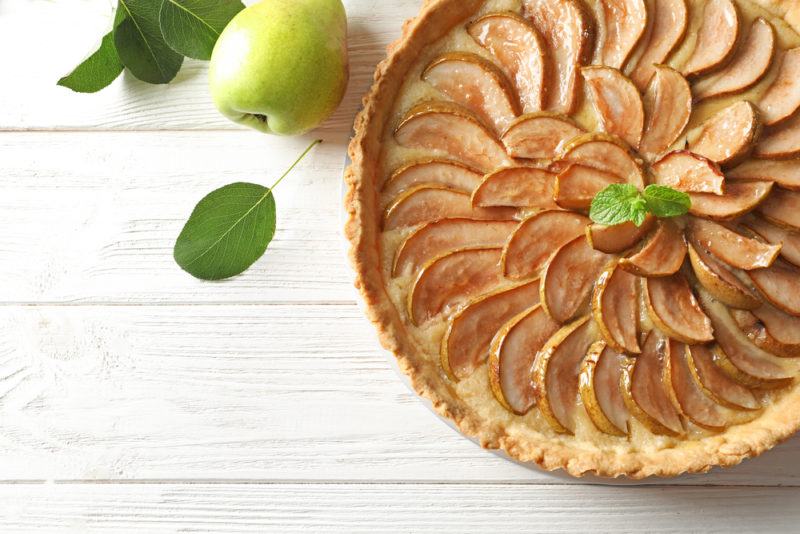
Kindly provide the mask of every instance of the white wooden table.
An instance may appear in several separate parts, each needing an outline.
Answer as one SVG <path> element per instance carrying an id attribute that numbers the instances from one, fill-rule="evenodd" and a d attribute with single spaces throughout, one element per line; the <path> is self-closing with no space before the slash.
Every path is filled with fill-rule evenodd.
<path id="1" fill-rule="evenodd" d="M 513 464 L 463 439 L 434 416 L 397 378 L 358 307 L 341 241 L 339 213 L 341 172 L 352 118 L 386 44 L 398 36 L 401 22 L 416 13 L 420 0 L 349 0 L 352 83 L 342 108 L 318 133 L 325 141 L 277 191 L 279 230 L 267 256 L 245 275 L 223 284 L 200 283 L 179 270 L 170 256 L 174 240 L 195 202 L 214 188 L 236 180 L 270 183 L 312 139 L 281 139 L 239 129 L 218 115 L 209 101 L 204 63 L 190 61 L 170 86 L 148 86 L 126 76 L 98 95 L 77 95 L 54 85 L 96 42 L 109 26 L 111 0 L 0 0 L 0 492 L 0 531 L 167 532 L 194 530 L 273 532 L 396 532 L 631 531 L 664 532 L 797 531 L 800 514 L 800 438 L 734 469 L 631 488 L 592 486 Z"/>

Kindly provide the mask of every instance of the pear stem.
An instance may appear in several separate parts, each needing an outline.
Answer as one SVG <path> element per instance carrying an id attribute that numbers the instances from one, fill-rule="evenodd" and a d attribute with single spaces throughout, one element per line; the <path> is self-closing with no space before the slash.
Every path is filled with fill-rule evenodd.
<path id="1" fill-rule="evenodd" d="M 274 190 L 279 184 L 304 158 L 315 146 L 323 142 L 322 139 L 317 139 L 310 144 L 305 150 L 295 161 L 284 173 L 275 183 L 271 186 L 270 191 Z"/>

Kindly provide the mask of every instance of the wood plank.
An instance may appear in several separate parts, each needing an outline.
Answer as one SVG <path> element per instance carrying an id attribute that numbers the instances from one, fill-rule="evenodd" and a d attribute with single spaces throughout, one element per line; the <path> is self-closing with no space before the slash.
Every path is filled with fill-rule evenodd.
<path id="1" fill-rule="evenodd" d="M 355 305 L 303 306 L 8 306 L 0 307 L 0 480 L 112 480 L 173 479 L 316 480 L 503 481 L 573 483 L 573 479 L 557 478 L 502 459 L 463 438 L 432 414 L 402 383 L 375 342 L 372 330 Z M 800 485 L 800 440 L 796 439 L 760 458 L 712 475 L 679 478 L 679 484 L 709 484 Z"/>
<path id="2" fill-rule="evenodd" d="M 643 488 L 626 492 L 614 488 L 562 486 L 380 484 L 358 485 L 320 484 L 225 485 L 196 484 L 192 485 L 0 485 L 0 524 L 6 531 L 26 532 L 38 529 L 77 532 L 173 532 L 182 531 L 308 533 L 400 533 L 526 532 L 531 531 L 573 534 L 577 532 L 721 533 L 738 532 L 796 532 L 800 513 L 796 505 L 800 496 L 799 488 L 762 488 L 757 491 L 740 488 Z"/>
<path id="3" fill-rule="evenodd" d="M 7 53 L 0 55 L 0 70 L 13 78 L 14 83 L 5 83 L 0 101 L 0 129 L 239 129 L 217 112 L 208 93 L 205 61 L 188 60 L 174 81 L 168 85 L 155 86 L 142 83 L 126 73 L 110 87 L 94 95 L 77 94 L 56 85 L 57 80 L 73 68 L 96 47 L 111 25 L 111 2 L 52 2 L 48 0 L 3 0 L 0 21 L 0 49 L 10 51 L 29 41 L 34 27 L 37 35 L 46 36 L 47 45 L 27 47 L 24 54 Z M 345 133 L 350 131 L 353 116 L 364 93 L 371 83 L 375 65 L 383 57 L 386 45 L 399 37 L 403 20 L 416 14 L 420 0 L 396 0 L 389 2 L 345 0 L 349 21 L 349 43 L 351 70 L 351 82 L 344 103 L 322 129 L 327 133 Z"/>
<path id="4" fill-rule="evenodd" d="M 278 208 L 278 232 L 266 255 L 245 275 L 224 283 L 202 283 L 180 270 L 171 257 L 174 241 L 197 201 L 217 187 L 239 180 L 271 185 L 313 138 L 279 138 L 246 131 L 232 132 L 182 132 L 0 133 L 0 227 L 0 267 L 5 275 L 0 285 L 0 302 L 260 302 L 264 301 L 353 302 L 352 277 L 345 257 L 340 218 L 340 188 L 344 157 L 344 141 L 330 136 L 305 159 L 275 192 Z"/>

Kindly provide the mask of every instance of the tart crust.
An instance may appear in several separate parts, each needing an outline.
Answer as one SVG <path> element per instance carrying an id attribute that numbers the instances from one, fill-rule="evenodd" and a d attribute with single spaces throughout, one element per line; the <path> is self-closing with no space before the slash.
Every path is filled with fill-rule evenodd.
<path id="1" fill-rule="evenodd" d="M 800 388 L 796 383 L 752 421 L 729 428 L 722 432 L 654 451 L 633 452 L 612 446 L 601 447 L 569 435 L 549 435 L 531 428 L 510 414 L 499 419 L 485 417 L 458 396 L 446 379 L 436 360 L 427 360 L 421 357 L 388 293 L 381 266 L 380 237 L 381 211 L 377 186 L 380 182 L 381 139 L 407 71 L 413 65 L 421 51 L 449 32 L 456 24 L 465 23 L 483 4 L 485 0 L 425 0 L 418 17 L 405 22 L 401 38 L 388 47 L 388 57 L 377 66 L 373 86 L 363 101 L 363 108 L 354 121 L 355 134 L 349 146 L 350 165 L 345 172 L 347 190 L 345 200 L 347 215 L 344 234 L 350 243 L 349 257 L 356 274 L 356 285 L 364 300 L 367 315 L 377 328 L 381 345 L 396 356 L 400 369 L 409 376 L 416 393 L 430 400 L 437 413 L 455 422 L 462 433 L 477 440 L 485 448 L 502 450 L 518 461 L 535 463 L 547 470 L 563 469 L 572 476 L 591 474 L 609 477 L 625 476 L 636 479 L 652 476 L 674 476 L 684 473 L 706 472 L 714 466 L 731 466 L 758 455 L 791 436 L 800 426 Z M 755 2 L 786 21 L 795 31 L 800 32 L 800 0 L 758 0 Z"/>

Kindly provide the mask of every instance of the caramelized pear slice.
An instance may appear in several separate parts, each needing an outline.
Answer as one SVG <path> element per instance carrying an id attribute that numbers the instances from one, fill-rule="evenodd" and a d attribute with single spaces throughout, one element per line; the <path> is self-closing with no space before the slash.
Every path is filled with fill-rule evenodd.
<path id="1" fill-rule="evenodd" d="M 599 66 L 583 67 L 581 72 L 586 83 L 587 90 L 603 130 L 624 140 L 631 146 L 636 147 L 641 140 L 644 126 L 644 110 L 641 97 L 635 85 L 617 69 Z"/>
<path id="2" fill-rule="evenodd" d="M 491 344 L 489 360 L 489 377 L 492 390 L 499 402 L 509 410 L 520 415 L 527 413 L 536 402 L 536 394 L 532 380 L 531 373 L 535 358 L 538 352 L 559 328 L 539 304 L 514 317 L 499 329 Z"/>
<path id="3" fill-rule="evenodd" d="M 529 207 L 543 209 L 558 208 L 554 200 L 555 182 L 555 174 L 541 169 L 529 167 L 506 167 L 487 175 L 482 182 L 474 191 L 472 195 L 472 202 L 474 206 L 486 207 L 491 206 Z"/>
<path id="4" fill-rule="evenodd" d="M 448 188 L 470 193 L 480 184 L 483 178 L 481 173 L 459 163 L 442 160 L 432 160 L 428 161 L 411 163 L 396 170 L 384 184 L 382 190 L 385 196 L 393 197 L 402 192 L 413 187 L 425 184 L 438 184 Z"/>
<path id="5" fill-rule="evenodd" d="M 711 117 L 700 127 L 696 137 L 690 140 L 688 148 L 693 152 L 709 159 L 721 165 L 727 164 L 746 157 L 752 149 L 760 131 L 760 121 L 756 108 L 749 101 L 741 101 L 723 109 Z"/>
<path id="6" fill-rule="evenodd" d="M 708 0 L 705 4 L 702 23 L 698 31 L 696 44 L 692 53 L 684 65 L 682 71 L 685 76 L 694 76 L 707 73 L 724 65 L 736 50 L 736 46 L 740 31 L 740 19 L 737 5 L 731 0 Z"/>
<path id="7" fill-rule="evenodd" d="M 642 353 L 637 357 L 631 360 L 623 372 L 621 383 L 624 401 L 631 414 L 653 433 L 663 435 L 676 436 L 684 433 L 683 426 L 680 416 L 672 402 L 662 378 L 669 353 L 669 342 L 655 331 L 650 331 L 644 343 Z"/>
<path id="8" fill-rule="evenodd" d="M 629 257 L 620 260 L 620 268 L 640 276 L 651 277 L 659 277 L 672 275 L 679 270 L 685 259 L 687 248 L 682 232 L 673 221 L 663 219 L 658 221 L 658 228 L 639 251 Z"/>
<path id="9" fill-rule="evenodd" d="M 423 223 L 445 218 L 463 217 L 481 220 L 508 220 L 513 219 L 516 213 L 516 209 L 499 207 L 491 208 L 473 207 L 469 194 L 443 186 L 430 184 L 413 187 L 400 195 L 387 209 L 384 216 L 384 230 L 388 230 L 417 225 Z"/>
<path id="10" fill-rule="evenodd" d="M 763 159 L 788 159 L 800 157 L 800 112 L 798 114 L 768 132 L 755 147 L 754 156 Z"/>
<path id="11" fill-rule="evenodd" d="M 800 357 L 800 318 L 787 314 L 768 304 L 765 304 L 752 312 L 762 327 L 757 330 L 755 336 L 748 335 L 755 343 L 769 352 L 787 357 Z"/>
<path id="12" fill-rule="evenodd" d="M 502 138 L 503 142 L 510 156 L 519 158 L 542 159 L 551 159 L 555 158 L 562 144 L 585 132 L 568 117 L 545 112 L 521 116 L 513 122 Z"/>
<path id="13" fill-rule="evenodd" d="M 625 404 L 620 387 L 622 372 L 627 359 L 623 354 L 618 353 L 607 347 L 605 341 L 598 341 L 591 346 L 581 366 L 579 381 L 580 395 L 587 413 L 595 426 L 604 433 L 616 436 L 626 436 L 628 432 L 628 422 L 630 415 Z"/>
<path id="14" fill-rule="evenodd" d="M 690 193 L 691 202 L 690 213 L 698 216 L 716 220 L 729 220 L 743 215 L 755 209 L 768 198 L 773 188 L 773 182 L 760 181 L 746 182 L 729 182 L 725 183 L 725 191 L 723 195 L 697 193 Z"/>
<path id="15" fill-rule="evenodd" d="M 761 303 L 751 290 L 741 282 L 738 278 L 703 249 L 689 245 L 689 255 L 693 270 L 699 282 L 709 293 L 722 302 L 732 307 L 751 310 L 759 307 Z"/>
<path id="16" fill-rule="evenodd" d="M 587 316 L 573 322 L 557 331 L 547 342 L 537 355 L 531 375 L 537 394 L 538 405 L 544 418 L 555 431 L 561 433 L 575 433 L 575 414 L 579 392 L 579 378 L 581 363 L 589 348 L 595 339 L 595 334 L 592 329 L 592 323 Z"/>
<path id="17" fill-rule="evenodd" d="M 761 406 L 751 390 L 735 381 L 722 371 L 714 362 L 714 355 L 708 348 L 702 345 L 688 346 L 686 355 L 690 371 L 696 383 L 703 391 L 707 395 L 719 403 L 733 409 L 758 410 Z"/>
<path id="18" fill-rule="evenodd" d="M 800 107 L 800 47 L 785 51 L 781 56 L 779 72 L 775 80 L 761 99 L 758 104 L 761 111 L 764 124 L 770 126 L 781 122 L 792 116 Z"/>
<path id="19" fill-rule="evenodd" d="M 717 195 L 723 195 L 724 189 L 725 177 L 720 170 L 717 164 L 704 157 L 685 150 L 679 150 L 668 153 L 653 164 L 650 168 L 656 183 L 689 193 L 711 193 Z"/>
<path id="20" fill-rule="evenodd" d="M 748 36 L 741 49 L 727 66 L 717 73 L 694 84 L 693 91 L 696 101 L 743 92 L 759 82 L 767 73 L 771 65 L 775 47 L 775 31 L 771 24 L 760 16 L 753 22 Z"/>
<path id="21" fill-rule="evenodd" d="M 720 302 L 712 298 L 706 293 L 701 292 L 700 301 L 703 308 L 711 320 L 717 342 L 732 366 L 745 375 L 760 381 L 780 381 L 791 379 L 794 375 L 796 368 L 786 360 L 776 356 L 754 345 L 740 329 L 728 309 Z"/>
<path id="22" fill-rule="evenodd" d="M 503 253 L 503 268 L 505 276 L 514 279 L 521 279 L 535 275 L 543 267 L 550 256 L 554 252 L 567 243 L 582 235 L 586 226 L 590 222 L 588 218 L 576 213 L 554 210 L 548 210 L 537 213 L 523 221 L 509 239 Z"/>
<path id="23" fill-rule="evenodd" d="M 730 179 L 736 179 L 752 181 L 771 181 L 783 188 L 793 190 L 800 190 L 800 161 L 788 160 L 763 160 L 751 159 L 741 164 L 725 174 Z"/>
<path id="24" fill-rule="evenodd" d="M 439 56 L 428 65 L 421 76 L 424 80 L 453 101 L 471 111 L 481 119 L 484 124 L 491 124 L 498 134 L 504 132 L 510 124 L 520 112 L 514 89 L 502 71 L 491 62 L 473 53 L 453 52 Z"/>
<path id="25" fill-rule="evenodd" d="M 619 352 L 636 353 L 641 352 L 638 341 L 639 319 L 639 304 L 638 281 L 637 277 L 621 269 L 614 263 L 603 272 L 598 279 L 594 289 L 592 300 L 592 310 L 595 321 L 603 338 L 611 348 Z"/>
<path id="26" fill-rule="evenodd" d="M 686 0 L 655 0 L 653 12 L 651 19 L 652 26 L 648 41 L 641 56 L 638 61 L 636 67 L 631 74 L 632 81 L 641 89 L 645 89 L 656 71 L 656 66 L 664 62 L 664 61 L 683 39 L 688 23 L 688 12 Z"/>
<path id="27" fill-rule="evenodd" d="M 424 264 L 448 250 L 467 248 L 494 247 L 502 248 L 511 234 L 519 224 L 515 221 L 485 221 L 461 218 L 443 219 L 426 224 L 415 231 L 406 239 L 396 252 L 393 265 L 393 276 L 404 276 L 416 271 Z"/>
<path id="28" fill-rule="evenodd" d="M 527 20 L 513 12 L 500 12 L 484 15 L 468 26 L 468 32 L 476 42 L 486 49 L 495 57 L 508 78 L 514 82 L 524 113 L 540 112 L 544 107 L 544 84 L 546 68 L 546 45 L 538 32 Z"/>
<path id="29" fill-rule="evenodd" d="M 652 69 L 653 75 L 643 98 L 643 108 L 645 112 L 645 129 L 639 148 L 641 153 L 651 160 L 671 147 L 682 134 L 689 122 L 692 110 L 692 96 L 689 84 L 681 74 L 667 66 L 655 65 Z"/>
<path id="30" fill-rule="evenodd" d="M 730 412 L 715 402 L 703 392 L 702 388 L 693 379 L 690 367 L 687 358 L 687 345 L 670 339 L 668 352 L 669 356 L 665 371 L 665 379 L 670 385 L 674 394 L 674 398 L 683 414 L 691 421 L 701 427 L 713 430 L 721 430 L 730 425 Z"/>
<path id="31" fill-rule="evenodd" d="M 710 321 L 700 307 L 686 278 L 680 272 L 668 277 L 652 278 L 645 278 L 643 282 L 645 299 L 649 316 L 655 325 L 666 334 L 673 338 L 686 343 L 703 343 L 713 341 L 713 331 Z"/>
<path id="32" fill-rule="evenodd" d="M 644 179 L 640 163 L 634 157 L 624 141 L 616 137 L 606 134 L 591 133 L 581 135 L 569 141 L 562 149 L 560 159 L 590 167 L 615 175 L 640 189 L 644 188 Z"/>
<path id="33" fill-rule="evenodd" d="M 715 222 L 699 218 L 693 218 L 688 225 L 688 238 L 696 248 L 702 248 L 729 265 L 737 268 L 747 270 L 760 269 L 771 266 L 781 250 L 781 245 L 771 245 L 760 240 L 745 236 Z"/>
<path id="34" fill-rule="evenodd" d="M 602 21 L 602 41 L 598 46 L 596 62 L 613 68 L 620 69 L 625 65 L 632 52 L 644 34 L 647 27 L 649 18 L 646 4 L 644 0 L 599 0 L 599 17 Z"/>
<path id="35" fill-rule="evenodd" d="M 556 322 L 563 324 L 575 317 L 588 301 L 592 286 L 606 263 L 610 260 L 609 256 L 591 248 L 582 234 L 563 246 L 552 255 L 545 267 L 540 288 L 541 294 L 541 301 L 547 312 Z"/>
<path id="36" fill-rule="evenodd" d="M 597 194 L 608 186 L 621 181 L 617 176 L 594 168 L 578 164 L 570 164 L 567 168 L 557 175 L 553 198 L 558 206 L 567 209 L 585 209 L 590 207 L 592 201 Z"/>
<path id="37" fill-rule="evenodd" d="M 446 373 L 454 380 L 460 380 L 469 376 L 488 358 L 490 345 L 494 334 L 509 320 L 538 302 L 539 282 L 534 281 L 509 289 L 504 289 L 473 300 L 451 318 L 441 342 L 440 354 L 441 364 Z"/>
<path id="38" fill-rule="evenodd" d="M 593 40 L 593 26 L 591 16 L 582 3 L 577 0 L 523 0 L 525 14 L 544 39 L 551 58 L 551 74 L 545 78 L 547 101 L 547 109 L 558 113 L 571 114 L 575 109 L 578 99 L 578 68 L 585 63 L 590 53 Z"/>
<path id="39" fill-rule="evenodd" d="M 777 189 L 761 204 L 759 212 L 766 219 L 785 228 L 800 231 L 800 192 L 789 191 Z"/>
<path id="40" fill-rule="evenodd" d="M 781 255 L 784 259 L 797 266 L 800 266 L 800 232 L 790 230 L 772 224 L 759 217 L 752 216 L 744 223 L 746 227 L 757 234 L 770 243 L 777 245 L 782 245 L 781 250 Z"/>
<path id="41" fill-rule="evenodd" d="M 418 326 L 442 313 L 448 313 L 459 305 L 497 285 L 502 279 L 499 263 L 502 252 L 501 248 L 474 248 L 454 251 L 427 262 L 418 275 L 408 295 L 408 314 L 414 324 Z"/>
<path id="42" fill-rule="evenodd" d="M 464 108 L 448 102 L 424 102 L 413 107 L 406 115 L 394 133 L 396 141 L 403 147 L 429 150 L 447 155 L 461 162 L 485 172 L 492 170 L 509 162 L 504 148 L 488 129 L 471 113 Z"/>
<path id="43" fill-rule="evenodd" d="M 586 227 L 586 233 L 588 241 L 593 248 L 602 252 L 610 254 L 615 254 L 623 252 L 631 248 L 643 238 L 653 227 L 656 221 L 654 217 L 648 214 L 643 224 L 638 227 L 632 222 L 627 222 L 612 226 L 607 226 L 594 223 Z"/>
<path id="44" fill-rule="evenodd" d="M 748 275 L 759 292 L 775 307 L 791 315 L 800 317 L 800 269 L 780 260 L 768 268 L 749 271 Z"/>

